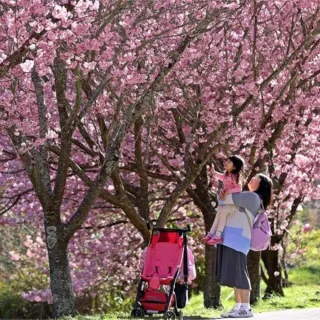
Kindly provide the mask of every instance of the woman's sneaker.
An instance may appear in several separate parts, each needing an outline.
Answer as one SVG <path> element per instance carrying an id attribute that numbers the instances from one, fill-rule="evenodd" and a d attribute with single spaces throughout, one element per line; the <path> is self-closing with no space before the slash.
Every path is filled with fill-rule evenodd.
<path id="1" fill-rule="evenodd" d="M 228 316 L 231 318 L 249 318 L 254 316 L 253 311 L 252 313 L 252 309 L 245 309 L 241 307 L 241 308 L 237 310 L 233 313 L 232 313 Z"/>
<path id="2" fill-rule="evenodd" d="M 233 308 L 229 311 L 220 315 L 222 316 L 220 317 L 225 318 L 229 318 L 231 314 L 233 314 L 239 309 L 236 309 L 235 307 Z"/>

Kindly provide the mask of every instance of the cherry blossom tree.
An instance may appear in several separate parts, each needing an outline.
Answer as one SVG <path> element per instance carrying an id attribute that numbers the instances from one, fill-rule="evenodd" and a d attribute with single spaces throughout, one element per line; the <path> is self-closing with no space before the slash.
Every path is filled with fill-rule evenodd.
<path id="1" fill-rule="evenodd" d="M 223 25 L 218 25 L 214 31 L 205 33 L 189 46 L 184 57 L 169 76 L 162 91 L 155 95 L 152 112 L 136 121 L 131 144 L 123 149 L 126 163 L 117 174 L 118 178 L 114 180 L 115 186 L 124 197 L 128 194 L 128 205 L 133 196 L 132 208 L 138 203 L 139 216 L 150 217 L 150 207 L 154 195 L 160 195 L 155 180 L 161 180 L 160 191 L 168 190 L 166 196 L 158 197 L 163 203 L 158 210 L 157 223 L 162 227 L 171 214 L 179 209 L 181 197 L 188 195 L 203 213 L 207 231 L 211 225 L 215 210 L 213 201 L 215 196 L 210 190 L 207 168 L 202 165 L 209 159 L 221 168 L 222 154 L 239 153 L 246 158 L 248 165 L 248 180 L 258 172 L 267 172 L 274 179 L 276 200 L 272 209 L 274 234 L 290 222 L 297 206 L 305 196 L 315 198 L 320 197 L 317 186 L 318 122 L 317 80 L 319 72 L 317 68 L 319 25 L 315 19 L 319 7 L 292 3 L 283 3 L 283 7 L 272 4 L 254 2 L 242 8 Z M 213 273 L 214 249 L 207 247 L 206 252 L 206 275 L 205 306 L 219 306 L 219 288 L 214 286 Z M 259 295 L 259 265 L 260 255 L 250 253 L 250 270 L 256 290 L 252 296 L 253 302 Z M 304 167 L 296 164 L 296 155 L 315 165 L 306 182 Z M 270 279 L 280 269 L 276 258 L 270 258 L 276 264 L 268 271 Z M 308 145 L 312 140 L 315 144 L 311 155 L 303 145 Z M 271 249 L 270 253 L 278 255 L 279 251 Z M 268 60 L 269 55 L 275 56 L 275 60 Z M 121 180 L 124 188 L 119 190 Z"/>
<path id="2" fill-rule="evenodd" d="M 206 33 L 188 48 L 198 56 L 187 55 L 170 76 L 164 93 L 158 96 L 158 105 L 167 106 L 168 111 L 158 113 L 157 117 L 158 125 L 152 137 L 157 137 L 154 149 L 160 162 L 180 188 L 187 192 L 202 212 L 207 230 L 211 224 L 214 211 L 206 169 L 200 165 L 213 155 L 212 160 L 217 166 L 221 165 L 221 153 L 228 155 L 238 153 L 244 156 L 248 164 L 247 181 L 258 172 L 265 172 L 273 178 L 275 186 L 275 202 L 271 211 L 274 234 L 273 239 L 273 249 L 277 248 L 283 232 L 294 216 L 297 206 L 307 197 L 314 199 L 319 198 L 319 189 L 316 183 L 319 179 L 319 110 L 318 90 L 319 82 L 318 58 L 319 54 L 319 23 L 317 16 L 319 8 L 316 3 L 281 3 L 252 2 L 238 11 L 236 16 L 230 18 L 217 33 Z M 269 280 L 275 290 L 281 293 L 281 283 L 278 276 L 281 272 L 278 258 L 279 250 L 268 250 L 266 254 L 270 255 L 271 266 L 268 270 Z M 250 254 L 250 271 L 256 287 L 252 296 L 253 302 L 259 295 L 259 254 Z M 206 248 L 208 273 L 206 284 L 212 285 L 213 281 L 213 253 L 211 248 Z M 219 301 L 212 298 L 214 289 L 205 290 L 205 304 L 209 306 L 219 305 Z M 160 213 L 158 223 L 163 223 L 172 208 L 167 201 Z M 192 185 L 187 182 L 187 176 L 191 181 L 193 172 L 197 175 Z M 173 199 L 175 192 L 169 196 Z"/>
<path id="3" fill-rule="evenodd" d="M 158 226 L 164 226 L 171 219 L 186 218 L 182 223 L 194 221 L 192 210 L 200 210 L 204 219 L 204 229 L 208 231 L 214 218 L 216 182 L 211 180 L 206 163 L 213 163 L 220 170 L 223 157 L 235 153 L 242 154 L 248 163 L 248 180 L 258 172 L 268 172 L 275 182 L 275 202 L 272 211 L 275 249 L 280 240 L 280 233 L 289 225 L 298 204 L 306 198 L 319 198 L 319 190 L 315 183 L 319 178 L 319 133 L 318 66 L 320 25 L 317 17 L 319 9 L 317 1 L 278 1 L 270 3 L 265 1 L 218 1 L 214 4 L 204 1 L 176 3 L 172 1 L 144 4 L 78 1 L 48 8 L 43 3 L 29 9 L 34 14 L 29 22 L 24 21 L 26 14 L 20 7 L 5 3 L 1 12 L 3 21 L 16 21 L 14 17 L 20 14 L 24 33 L 19 41 L 14 41 L 19 24 L 12 23 L 3 33 L 9 44 L 3 45 L 1 77 L 4 88 L 1 92 L 2 158 L 5 168 L 1 176 L 4 187 L 4 210 L 11 209 L 21 213 L 19 219 L 34 219 L 33 212 L 43 211 L 51 277 L 51 289 L 57 315 L 73 314 L 72 293 L 66 246 L 72 239 L 84 239 L 74 234 L 82 227 L 96 228 L 100 202 L 119 208 L 146 243 L 149 236 L 145 221 L 154 219 Z M 219 288 L 214 281 L 214 248 L 206 247 L 205 307 L 215 307 L 221 305 Z M 253 299 L 259 295 L 259 255 L 253 255 L 250 271 L 254 281 Z M 62 297 L 58 276 L 61 266 L 67 278 Z M 270 283 L 278 281 L 272 278 L 280 264 L 276 264 L 268 272 Z M 108 209 L 118 220 L 121 213 Z M 8 224 L 11 218 L 7 215 L 3 218 Z M 190 218 L 185 208 L 192 208 Z M 268 251 L 273 255 L 279 251 Z"/>
<path id="4" fill-rule="evenodd" d="M 24 198 L 23 205 L 29 204 L 28 214 L 42 207 L 50 271 L 50 282 L 54 308 L 54 316 L 75 315 L 67 247 L 70 240 L 81 227 L 99 195 L 104 192 L 104 187 L 119 163 L 121 145 L 129 128 L 149 107 L 153 92 L 158 90 L 166 76 L 174 67 L 189 44 L 200 34 L 206 31 L 212 21 L 223 12 L 224 8 L 211 8 L 206 1 L 200 1 L 195 5 L 188 1 L 176 2 L 86 1 L 38 1 L 28 5 L 24 2 L 2 1 L 0 9 L 2 43 L 0 48 L 1 60 L 0 64 L 1 88 L 0 98 L 1 112 L 1 145 L 2 151 L 4 200 L 3 213 Z M 73 171 L 80 175 L 84 168 L 87 172 L 82 178 L 87 186 L 86 190 L 77 190 L 77 182 L 73 177 Z M 12 169 L 21 178 L 18 183 L 13 183 Z M 142 217 L 136 223 L 137 228 L 145 223 Z M 29 201 L 35 195 L 38 201 Z M 88 153 L 90 158 L 82 155 Z"/>
<path id="5" fill-rule="evenodd" d="M 297 206 L 307 197 L 315 199 L 319 197 L 318 179 L 319 165 L 317 158 L 319 154 L 319 102 L 317 94 L 319 83 L 318 55 L 319 51 L 319 23 L 316 19 L 319 8 L 316 3 L 294 3 L 271 4 L 254 2 L 238 11 L 235 20 L 229 19 L 226 27 L 215 33 L 206 33 L 189 48 L 190 52 L 199 53 L 193 57 L 190 53 L 169 77 L 165 91 L 157 96 L 156 106 L 166 106 L 167 110 L 155 116 L 158 125 L 148 141 L 148 126 L 145 130 L 145 142 L 149 142 L 148 149 L 155 151 L 160 167 L 147 174 L 153 178 L 161 178 L 160 173 L 164 174 L 163 180 L 176 182 L 180 189 L 176 189 L 170 195 L 171 202 L 166 202 L 161 210 L 157 224 L 162 225 L 175 204 L 175 192 L 186 191 L 203 213 L 207 231 L 211 224 L 214 211 L 206 169 L 200 165 L 214 154 L 212 159 L 219 167 L 221 155 L 218 150 L 227 155 L 238 152 L 248 160 L 248 180 L 258 172 L 265 172 L 273 178 L 275 186 L 275 202 L 271 212 L 273 230 L 272 249 L 265 253 L 270 256 L 268 272 L 270 285 L 281 294 L 280 267 L 277 247 L 281 240 L 281 236 L 295 214 Z M 260 276 L 259 265 L 260 255 L 250 253 L 250 270 L 255 288 L 252 297 L 253 302 L 259 297 L 259 282 Z M 212 293 L 216 291 L 211 288 L 205 291 L 205 304 L 209 306 L 219 305 L 219 300 L 212 298 Z M 207 248 L 207 271 L 212 265 L 213 257 L 212 248 Z M 213 283 L 213 268 L 206 274 L 208 287 Z M 213 46 L 205 47 L 204 43 L 209 43 Z M 154 164 L 147 163 L 151 169 Z M 196 183 L 190 185 L 190 179 Z M 154 141 L 154 148 L 149 140 Z M 204 56 L 202 48 L 206 48 Z M 270 55 L 275 59 L 267 59 Z M 196 176 L 194 181 L 193 171 Z M 309 147 L 312 142 L 313 148 Z"/>

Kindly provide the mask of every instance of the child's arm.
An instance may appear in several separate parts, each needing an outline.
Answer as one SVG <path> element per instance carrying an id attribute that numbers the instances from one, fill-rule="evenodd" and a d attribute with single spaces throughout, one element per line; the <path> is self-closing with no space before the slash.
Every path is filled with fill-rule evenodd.
<path id="1" fill-rule="evenodd" d="M 225 179 L 225 175 L 224 173 L 220 173 L 215 170 L 214 165 L 213 167 L 212 174 L 214 178 L 218 179 L 219 180 L 224 181 Z"/>

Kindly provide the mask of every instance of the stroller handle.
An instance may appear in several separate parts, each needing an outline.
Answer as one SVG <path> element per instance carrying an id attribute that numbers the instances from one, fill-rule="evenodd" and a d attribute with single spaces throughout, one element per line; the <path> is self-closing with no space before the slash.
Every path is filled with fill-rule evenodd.
<path id="1" fill-rule="evenodd" d="M 186 232 L 190 232 L 191 230 L 189 223 L 185 229 L 175 228 L 160 228 L 153 225 L 152 222 L 148 221 L 147 224 L 148 231 L 149 230 L 155 230 L 162 231 L 166 231 L 170 232 L 171 231 Z"/>

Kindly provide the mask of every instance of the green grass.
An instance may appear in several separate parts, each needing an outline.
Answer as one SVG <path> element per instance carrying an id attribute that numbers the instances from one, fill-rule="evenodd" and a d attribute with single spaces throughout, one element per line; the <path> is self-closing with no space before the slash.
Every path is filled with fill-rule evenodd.
<path id="1" fill-rule="evenodd" d="M 320 303 L 320 265 L 315 265 L 296 269 L 291 269 L 289 272 L 289 279 L 293 284 L 289 287 L 284 289 L 285 297 L 274 296 L 268 300 L 261 300 L 254 306 L 254 310 L 256 313 L 286 309 L 312 308 L 319 307 Z M 221 300 L 224 308 L 217 310 L 204 309 L 203 304 L 203 298 L 201 294 L 191 299 L 189 305 L 184 310 L 184 315 L 198 315 L 204 317 L 214 317 L 220 315 L 222 310 L 229 309 L 233 306 L 234 302 L 231 288 L 222 287 Z M 263 294 L 265 287 L 263 283 L 261 290 Z"/>
<path id="2" fill-rule="evenodd" d="M 320 265 L 314 264 L 315 265 L 306 266 L 291 270 L 289 274 L 289 280 L 298 286 L 301 285 L 309 285 L 316 284 L 320 285 Z"/>
<path id="3" fill-rule="evenodd" d="M 260 300 L 254 307 L 254 312 L 257 313 L 269 311 L 273 311 L 287 309 L 314 308 L 320 306 L 320 265 L 314 265 L 306 267 L 296 268 L 289 270 L 289 279 L 293 286 L 284 289 L 285 297 L 274 296 L 268 300 Z M 203 298 L 202 294 L 192 297 L 187 307 L 183 311 L 185 316 L 198 316 L 202 318 L 210 318 L 219 317 L 222 311 L 227 309 L 229 310 L 234 304 L 233 289 L 222 286 L 221 299 L 224 308 L 216 309 L 207 309 L 203 307 Z M 81 316 L 77 317 L 77 320 L 89 320 L 122 319 L 129 318 L 129 314 L 125 313 L 119 313 L 115 314 L 108 314 L 103 316 L 87 317 Z M 263 283 L 261 289 L 262 295 L 265 288 Z"/>

